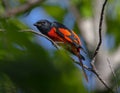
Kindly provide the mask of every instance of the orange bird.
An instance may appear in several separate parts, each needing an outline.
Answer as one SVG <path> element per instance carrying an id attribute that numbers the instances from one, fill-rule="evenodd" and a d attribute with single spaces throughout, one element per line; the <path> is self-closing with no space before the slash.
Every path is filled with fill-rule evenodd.
<path id="1" fill-rule="evenodd" d="M 79 61 L 83 71 L 85 77 L 88 82 L 88 78 L 86 74 L 85 70 L 83 66 L 82 60 L 86 60 L 85 59 L 80 53 L 80 50 L 83 49 L 81 46 L 80 38 L 79 38 L 77 34 L 76 34 L 71 30 L 69 29 L 64 25 L 60 23 L 56 22 L 51 22 L 47 20 L 41 20 L 37 22 L 33 25 L 36 26 L 39 30 L 40 32 L 52 39 L 52 40 L 60 45 L 62 42 L 62 46 L 63 44 L 67 50 L 73 54 L 78 57 Z"/>

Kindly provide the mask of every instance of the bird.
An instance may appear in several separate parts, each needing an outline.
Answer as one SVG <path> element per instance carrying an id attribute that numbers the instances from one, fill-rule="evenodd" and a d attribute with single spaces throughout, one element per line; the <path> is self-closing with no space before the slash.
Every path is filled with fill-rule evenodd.
<path id="1" fill-rule="evenodd" d="M 80 64 L 84 74 L 86 80 L 88 81 L 88 78 L 86 72 L 84 68 L 83 61 L 81 60 L 85 60 L 84 55 L 83 57 L 80 53 L 80 50 L 83 50 L 80 38 L 78 36 L 73 30 L 71 30 L 61 23 L 60 23 L 56 21 L 51 22 L 45 19 L 41 19 L 43 20 L 40 20 L 33 24 L 41 33 L 47 36 L 59 45 L 61 46 L 62 45 L 66 46 L 64 48 L 66 49 L 71 53 L 77 57 L 78 57 L 79 63 Z"/>

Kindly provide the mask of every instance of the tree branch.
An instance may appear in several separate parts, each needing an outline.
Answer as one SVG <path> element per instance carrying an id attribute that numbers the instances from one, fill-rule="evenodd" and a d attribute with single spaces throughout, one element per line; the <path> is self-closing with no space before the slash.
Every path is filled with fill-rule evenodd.
<path id="1" fill-rule="evenodd" d="M 45 0 L 28 0 L 27 3 L 23 4 L 18 7 L 13 8 L 5 11 L 5 12 L 2 17 L 10 17 L 18 14 L 29 10 L 31 8 L 39 3 L 40 3 Z M 6 5 L 6 3 L 4 1 L 3 3 Z"/>
<path id="2" fill-rule="evenodd" d="M 51 39 L 47 36 L 39 32 L 33 31 L 35 30 L 27 29 L 28 30 L 23 30 L 19 32 L 30 32 L 43 37 L 49 40 L 54 46 L 55 47 L 58 49 L 59 49 L 59 46 Z"/>
<path id="3" fill-rule="evenodd" d="M 112 90 L 106 83 L 102 78 L 100 74 L 98 72 L 94 64 L 96 56 L 97 55 L 99 50 L 102 43 L 102 33 L 101 35 L 102 30 L 102 26 L 104 14 L 105 7 L 107 3 L 108 0 L 105 0 L 102 6 L 102 8 L 100 16 L 99 29 L 99 41 L 96 49 L 95 50 L 94 55 L 93 53 L 92 61 L 90 63 L 92 67 L 93 68 L 87 68 L 89 67 L 86 68 L 85 66 L 83 67 L 89 71 L 93 72 L 96 76 L 103 84 L 106 88 L 112 92 L 114 92 Z M 74 13 L 75 17 L 76 17 L 78 26 L 81 31 L 81 27 L 80 29 L 79 24 L 81 22 L 79 22 L 81 18 L 81 17 L 79 13 L 79 11 L 77 11 L 77 7 L 76 9 L 74 5 L 72 6 L 70 6 L 71 11 Z M 78 62 L 77 64 L 79 65 Z M 73 12 L 73 11 L 74 11 L 75 12 Z"/>
<path id="4" fill-rule="evenodd" d="M 96 49 L 95 50 L 91 63 L 92 69 L 92 71 L 103 84 L 108 90 L 111 90 L 109 91 L 113 93 L 113 91 L 105 82 L 101 77 L 101 76 L 98 72 L 94 64 L 95 60 L 96 57 L 99 51 L 100 47 L 102 43 L 102 26 L 104 13 L 105 7 L 107 3 L 108 0 L 105 0 L 103 4 L 100 16 L 99 29 L 99 42 Z"/>
<path id="5" fill-rule="evenodd" d="M 108 0 L 105 0 L 105 2 L 103 4 L 100 16 L 99 29 L 99 42 L 93 56 L 92 60 L 94 60 L 96 56 L 97 55 L 99 50 L 102 43 L 102 32 L 101 34 L 102 30 L 102 26 L 104 14 L 105 7 L 107 3 Z M 94 64 L 94 61 L 91 63 Z"/>

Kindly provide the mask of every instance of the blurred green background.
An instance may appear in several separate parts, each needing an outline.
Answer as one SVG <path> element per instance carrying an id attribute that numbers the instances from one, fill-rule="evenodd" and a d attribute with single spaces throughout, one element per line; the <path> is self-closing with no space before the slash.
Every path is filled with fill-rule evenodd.
<path id="1" fill-rule="evenodd" d="M 69 56 L 64 50 L 57 51 L 51 43 L 40 38 L 32 33 L 26 32 L 21 32 L 21 30 L 30 29 L 35 29 L 33 25 L 37 20 L 44 18 L 52 20 L 56 20 L 67 25 L 70 29 L 74 29 L 77 34 L 82 33 L 79 28 L 75 21 L 77 20 L 71 11 L 73 6 L 79 11 L 76 11 L 80 14 L 80 18 L 86 18 L 88 19 L 93 17 L 95 12 L 93 8 L 93 2 L 97 0 L 39 0 L 1 0 L 0 3 L 0 93 L 110 93 L 105 89 L 98 90 L 95 86 L 94 76 L 89 78 L 89 82 L 87 83 L 82 79 L 82 75 L 80 69 L 72 61 Z M 120 34 L 119 30 L 120 26 L 120 9 L 119 0 L 108 0 L 108 3 L 106 7 L 106 27 L 107 29 L 105 34 L 104 47 L 110 54 L 114 54 L 116 50 L 120 48 Z M 22 11 L 15 14 L 14 12 L 8 12 L 11 10 L 18 9 L 17 11 L 21 11 L 17 8 L 25 6 L 28 5 L 28 10 L 27 8 Z M 112 75 L 110 85 L 114 90 L 117 85 Z M 119 77 L 119 69 L 118 60 L 117 67 L 115 67 L 115 71 Z M 88 49 L 91 54 L 95 51 Z M 34 1 L 38 1 L 38 3 L 32 4 Z M 116 55 L 120 57 L 120 52 Z M 86 62 L 89 62 L 89 57 Z M 89 72 L 88 75 L 92 75 Z M 103 3 L 103 0 L 100 1 Z M 85 36 L 80 36 L 83 37 Z"/>

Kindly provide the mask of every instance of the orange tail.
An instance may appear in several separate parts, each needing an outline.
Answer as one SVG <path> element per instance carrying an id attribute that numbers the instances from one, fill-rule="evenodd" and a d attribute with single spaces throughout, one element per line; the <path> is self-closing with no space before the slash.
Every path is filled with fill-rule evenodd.
<path id="1" fill-rule="evenodd" d="M 76 57 L 78 57 L 81 67 L 82 67 L 83 73 L 87 82 L 88 82 L 88 78 L 83 65 L 82 60 L 80 54 Z"/>

